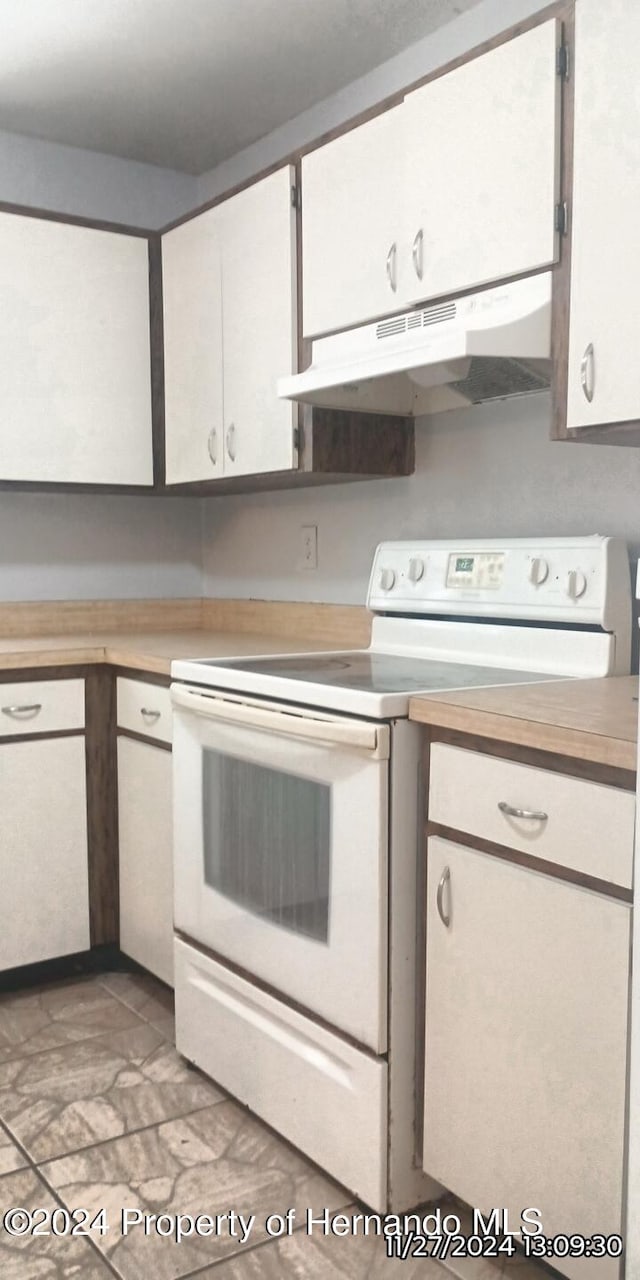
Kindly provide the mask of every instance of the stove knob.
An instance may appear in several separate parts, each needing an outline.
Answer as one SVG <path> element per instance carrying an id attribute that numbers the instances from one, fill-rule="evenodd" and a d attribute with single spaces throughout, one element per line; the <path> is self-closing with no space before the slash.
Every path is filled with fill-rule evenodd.
<path id="1" fill-rule="evenodd" d="M 423 577 L 425 568 L 424 561 L 419 558 L 410 558 L 408 566 L 408 577 L 411 582 L 416 583 L 420 581 Z"/>
<path id="2" fill-rule="evenodd" d="M 567 592 L 570 598 L 574 600 L 580 599 L 586 591 L 587 587 L 587 582 L 585 574 L 579 570 L 573 570 L 569 572 L 567 584 Z"/>
<path id="3" fill-rule="evenodd" d="M 380 573 L 379 580 L 381 589 L 386 592 L 391 590 L 394 585 L 396 577 L 394 569 L 388 568 L 383 568 Z"/>
<path id="4" fill-rule="evenodd" d="M 529 579 L 534 586 L 539 586 L 545 582 L 549 573 L 549 564 L 544 558 L 536 557 L 532 559 L 529 569 Z"/>

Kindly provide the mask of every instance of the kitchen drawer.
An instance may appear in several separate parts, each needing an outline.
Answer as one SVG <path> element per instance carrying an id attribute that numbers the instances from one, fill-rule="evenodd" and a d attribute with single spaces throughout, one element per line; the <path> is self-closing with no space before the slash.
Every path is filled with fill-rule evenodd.
<path id="1" fill-rule="evenodd" d="M 178 1052 L 194 1063 L 372 1208 L 386 1210 L 386 1153 L 387 1063 L 361 1050 L 240 977 L 206 955 L 176 937 L 174 956 L 176 1009 L 176 1045 Z"/>
<path id="2" fill-rule="evenodd" d="M 626 888 L 631 888 L 635 806 L 635 796 L 631 792 L 436 742 L 431 748 L 428 820 Z M 518 817 L 502 812 L 499 804 L 548 815 L 544 818 Z"/>
<path id="3" fill-rule="evenodd" d="M 64 730 L 83 730 L 85 718 L 84 683 L 82 679 L 31 681 L 0 684 L 0 738 L 18 735 L 47 733 Z"/>
<path id="4" fill-rule="evenodd" d="M 172 742 L 172 712 L 169 688 L 143 681 L 126 678 L 117 678 L 117 718 L 119 727 L 168 743 Z"/>

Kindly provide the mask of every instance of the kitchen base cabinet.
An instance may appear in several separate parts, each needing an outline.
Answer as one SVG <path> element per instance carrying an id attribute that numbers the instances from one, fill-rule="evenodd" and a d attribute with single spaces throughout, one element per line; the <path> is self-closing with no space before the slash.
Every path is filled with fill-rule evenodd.
<path id="1" fill-rule="evenodd" d="M 90 942 L 87 841 L 87 821 L 84 736 L 79 735 L 61 738 L 9 741 L 0 744 L 0 813 L 3 819 L 0 846 L 0 971 L 88 950 Z"/>
<path id="2" fill-rule="evenodd" d="M 120 885 L 120 946 L 122 951 L 169 985 L 173 985 L 173 882 L 172 859 L 172 755 L 164 748 L 120 735 L 118 739 L 119 879 Z"/>
<path id="3" fill-rule="evenodd" d="M 425 1060 L 424 1170 L 477 1209 L 508 1208 L 511 1230 L 519 1230 L 521 1210 L 534 1206 L 540 1210 L 545 1236 L 621 1233 L 628 988 L 631 908 L 626 903 L 435 836 L 428 843 L 427 968 Z M 553 1265 L 574 1280 L 617 1280 L 619 1259 L 553 1259 Z"/>

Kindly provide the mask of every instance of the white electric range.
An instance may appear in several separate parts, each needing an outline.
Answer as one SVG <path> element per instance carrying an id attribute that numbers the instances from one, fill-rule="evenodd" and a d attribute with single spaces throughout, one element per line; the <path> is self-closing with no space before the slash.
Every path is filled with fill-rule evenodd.
<path id="1" fill-rule="evenodd" d="M 422 1048 L 416 1011 L 423 996 L 425 958 L 417 945 L 425 906 L 420 729 L 407 718 L 412 694 L 629 672 L 630 586 L 627 548 L 619 540 L 595 537 L 559 539 L 384 543 L 376 550 L 367 601 L 375 616 L 368 650 L 220 660 L 177 661 L 172 665 L 174 720 L 175 984 L 177 1048 L 374 1209 L 401 1211 L 429 1198 L 436 1186 L 421 1171 L 419 1107 Z"/>

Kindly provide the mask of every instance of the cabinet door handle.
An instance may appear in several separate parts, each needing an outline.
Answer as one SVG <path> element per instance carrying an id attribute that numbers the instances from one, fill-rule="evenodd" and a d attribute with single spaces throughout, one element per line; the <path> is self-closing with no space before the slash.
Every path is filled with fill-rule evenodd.
<path id="1" fill-rule="evenodd" d="M 35 716 L 42 710 L 42 704 L 36 704 L 10 705 L 1 708 L 3 714 L 18 719 L 23 718 L 30 718 Z"/>
<path id="2" fill-rule="evenodd" d="M 388 252 L 386 262 L 386 270 L 388 279 L 391 289 L 395 292 L 397 288 L 397 246 L 395 241 L 391 246 Z"/>
<path id="3" fill-rule="evenodd" d="M 580 369 L 581 386 L 586 399 L 591 404 L 594 394 L 595 372 L 594 348 L 593 343 L 589 343 L 585 349 L 581 362 Z"/>
<path id="4" fill-rule="evenodd" d="M 543 822 L 548 820 L 548 814 L 540 810 L 530 810 L 517 807 L 511 805 L 506 802 L 502 801 L 498 803 L 498 808 L 504 815 L 521 819 L 537 820 Z"/>
<path id="5" fill-rule="evenodd" d="M 443 871 L 438 884 L 436 899 L 438 914 L 444 926 L 448 928 L 451 922 L 451 917 L 450 913 L 444 910 L 444 897 L 445 889 L 450 882 L 450 870 L 447 865 Z"/>
<path id="6" fill-rule="evenodd" d="M 423 276 L 424 257 L 423 248 L 424 237 L 422 228 L 417 232 L 413 242 L 412 251 L 412 256 L 414 269 L 418 279 L 422 280 Z"/>
<path id="7" fill-rule="evenodd" d="M 161 711 L 154 709 L 150 709 L 145 707 L 141 707 L 141 714 L 145 720 L 153 722 L 159 719 L 161 715 Z"/>
<path id="8" fill-rule="evenodd" d="M 213 465 L 215 466 L 217 462 L 217 432 L 216 428 L 212 428 L 208 435 L 207 446 L 210 458 Z"/>
<path id="9" fill-rule="evenodd" d="M 236 460 L 236 450 L 235 443 L 236 431 L 234 423 L 231 423 L 228 428 L 226 434 L 226 444 L 228 456 L 232 462 Z"/>

